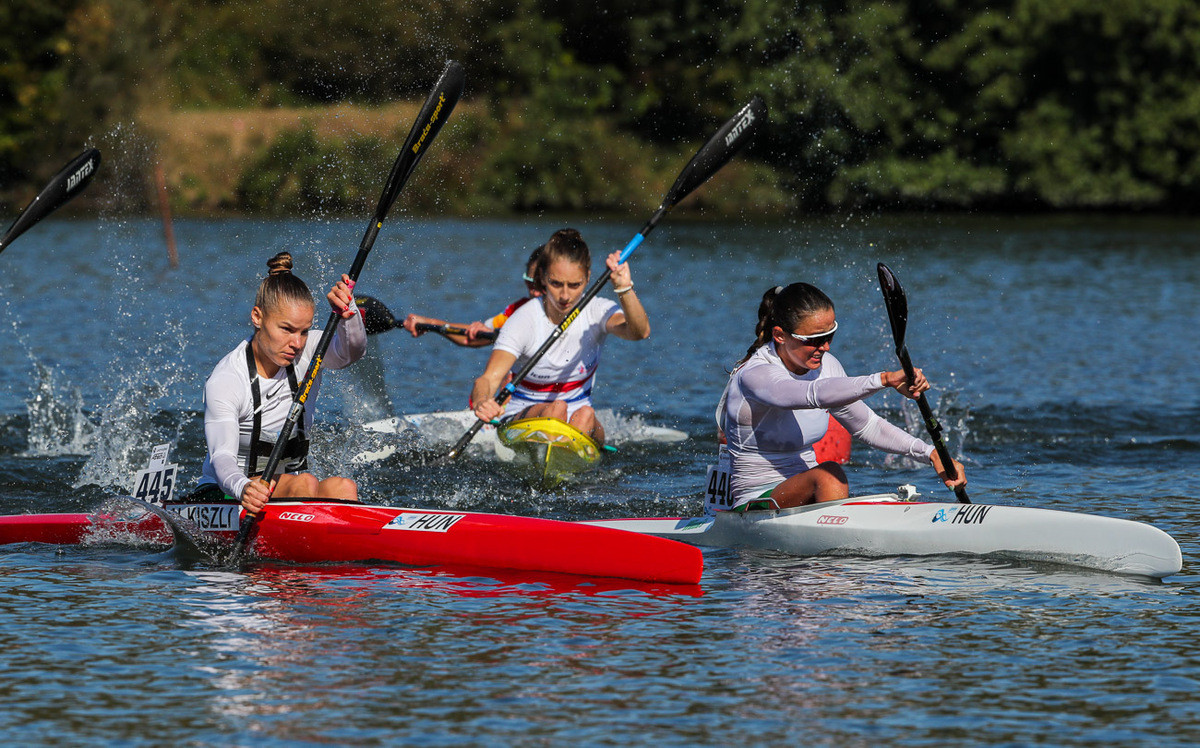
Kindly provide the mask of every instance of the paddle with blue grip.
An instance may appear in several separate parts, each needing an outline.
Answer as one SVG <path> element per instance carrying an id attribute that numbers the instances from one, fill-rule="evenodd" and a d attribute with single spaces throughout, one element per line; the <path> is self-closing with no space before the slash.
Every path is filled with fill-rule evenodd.
<path id="1" fill-rule="evenodd" d="M 460 98 L 464 87 L 464 70 L 458 62 L 450 61 L 422 107 L 392 168 L 369 227 L 362 240 L 348 275 L 352 282 L 357 280 L 382 226 L 385 217 L 414 170 L 444 124 Z M 262 474 L 264 480 L 271 481 L 282 458 L 289 436 L 303 415 L 305 402 L 320 371 L 323 359 L 341 318 L 340 314 L 334 310 L 330 315 L 303 381 L 298 388 L 289 413 Z M 232 551 L 231 561 L 235 563 L 240 559 L 260 515 L 249 515 L 242 523 Z"/>
<path id="2" fill-rule="evenodd" d="M 884 263 L 879 263 L 877 269 L 881 289 L 889 317 L 895 343 L 897 355 L 910 383 L 915 380 L 915 370 L 906 346 L 907 302 L 905 293 L 894 273 Z M 923 392 L 916 399 L 924 424 L 938 454 L 947 477 L 953 481 L 957 477 L 957 469 L 942 436 L 942 427 L 932 411 Z M 960 486 L 954 490 L 959 503 L 971 504 L 964 487 Z"/>
<path id="3" fill-rule="evenodd" d="M 766 105 L 760 97 L 756 96 L 721 127 L 686 165 L 654 214 L 637 235 L 633 237 L 621 252 L 618 263 L 624 263 L 641 244 L 662 218 L 678 203 L 720 170 L 765 124 L 767 117 Z M 515 373 L 510 382 L 498 390 L 494 397 L 497 403 L 504 404 L 515 391 L 515 384 L 523 380 L 578 316 L 582 309 L 595 297 L 610 278 L 612 272 L 607 268 L 588 289 L 546 340 L 519 371 Z M 453 460 L 460 456 L 483 425 L 484 421 L 476 421 L 447 454 L 443 460 Z"/>

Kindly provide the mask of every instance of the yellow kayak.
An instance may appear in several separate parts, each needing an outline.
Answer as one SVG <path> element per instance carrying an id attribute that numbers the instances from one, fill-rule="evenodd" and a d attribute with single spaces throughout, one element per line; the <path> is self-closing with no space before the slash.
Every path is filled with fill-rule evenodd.
<path id="1" fill-rule="evenodd" d="M 592 438 L 565 422 L 551 418 L 538 417 L 514 420 L 499 426 L 496 431 L 500 442 L 514 451 L 521 462 L 526 464 L 533 473 L 536 481 L 548 487 L 556 485 L 569 475 L 591 469 L 599 463 L 602 451 L 600 447 Z"/>

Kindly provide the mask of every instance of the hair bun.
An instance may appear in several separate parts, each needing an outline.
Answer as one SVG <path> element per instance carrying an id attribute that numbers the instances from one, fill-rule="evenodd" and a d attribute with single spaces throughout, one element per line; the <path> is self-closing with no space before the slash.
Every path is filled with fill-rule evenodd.
<path id="1" fill-rule="evenodd" d="M 286 273 L 291 273 L 293 265 L 292 258 L 289 252 L 284 251 L 278 253 L 267 261 L 268 271 L 268 276 L 276 275 Z"/>

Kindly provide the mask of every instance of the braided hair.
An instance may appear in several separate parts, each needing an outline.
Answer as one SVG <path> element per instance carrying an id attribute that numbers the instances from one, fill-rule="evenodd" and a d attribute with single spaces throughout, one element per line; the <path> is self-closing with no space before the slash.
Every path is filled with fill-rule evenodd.
<path id="1" fill-rule="evenodd" d="M 777 326 L 787 331 L 793 330 L 808 316 L 824 311 L 835 309 L 832 300 L 816 287 L 799 281 L 785 287 L 779 286 L 768 289 L 763 295 L 758 312 L 758 320 L 755 331 L 756 337 L 744 356 L 736 365 L 741 365 L 771 339 L 773 329 Z"/>
<path id="2" fill-rule="evenodd" d="M 291 255 L 287 251 L 278 253 L 267 261 L 268 274 L 261 282 L 256 294 L 255 304 L 264 314 L 273 313 L 285 302 L 313 304 L 312 295 L 307 285 L 291 272 L 293 264 Z"/>

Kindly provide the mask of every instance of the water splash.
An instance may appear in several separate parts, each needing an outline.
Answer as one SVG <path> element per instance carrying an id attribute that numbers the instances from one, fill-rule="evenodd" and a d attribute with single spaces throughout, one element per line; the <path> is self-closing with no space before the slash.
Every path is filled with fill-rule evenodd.
<path id="1" fill-rule="evenodd" d="M 111 392 L 99 413 L 98 428 L 105 438 L 97 440 L 75 483 L 76 488 L 91 485 L 128 490 L 135 474 L 146 465 L 152 445 L 170 442 L 174 451 L 190 418 L 188 411 L 162 409 L 159 404 L 185 388 L 190 390 L 195 384 L 184 357 L 188 341 L 180 323 L 168 322 L 152 344 L 146 346 L 144 358 L 124 363 L 131 370 L 114 375 Z M 145 365 L 147 361 L 155 362 L 154 366 Z"/>
<path id="2" fill-rule="evenodd" d="M 970 407 L 958 405 L 958 390 L 947 390 L 941 392 L 935 403 L 931 403 L 931 410 L 936 421 L 942 425 L 942 436 L 951 454 L 955 459 L 965 462 L 964 447 L 970 433 L 969 427 Z M 905 423 L 904 430 L 925 440 L 930 440 L 916 402 L 905 397 L 901 411 Z M 883 464 L 890 469 L 919 469 L 927 466 L 927 462 L 898 455 L 887 455 Z"/>
<path id="3" fill-rule="evenodd" d="M 84 412 L 83 394 L 78 386 L 59 386 L 54 370 L 35 360 L 37 386 L 32 396 L 26 403 L 29 424 L 25 457 L 46 457 L 89 454 L 95 439 L 96 429 Z"/>

